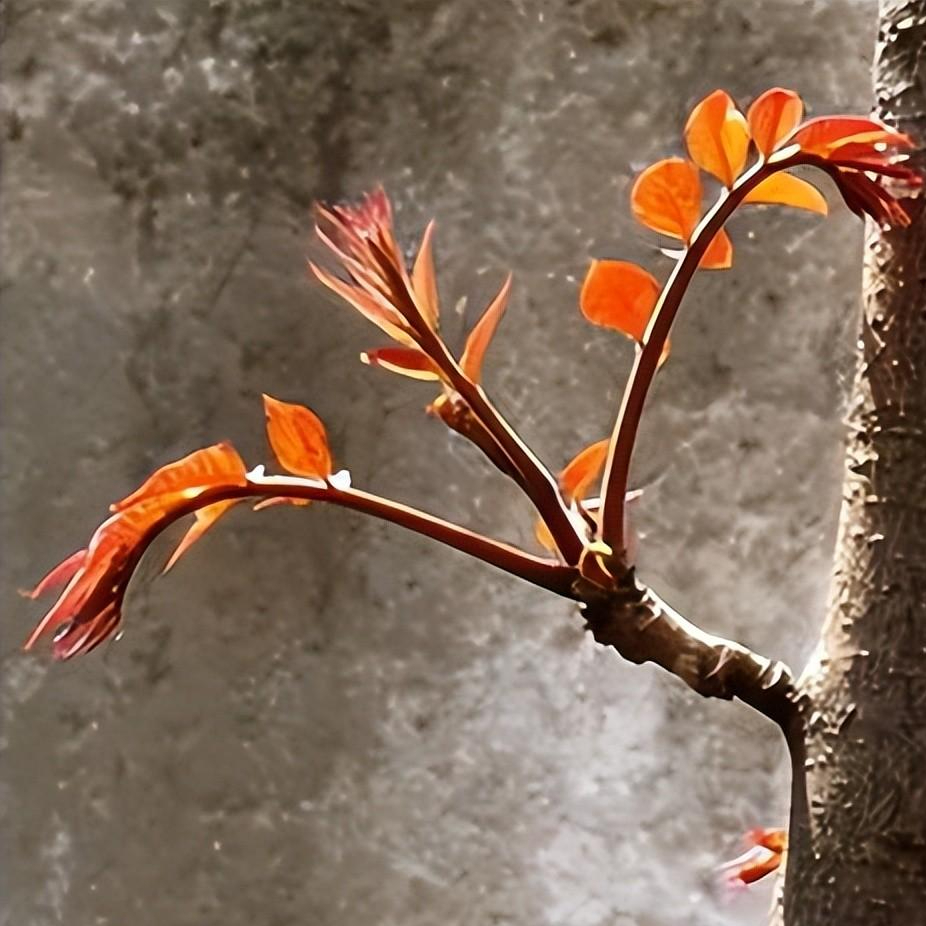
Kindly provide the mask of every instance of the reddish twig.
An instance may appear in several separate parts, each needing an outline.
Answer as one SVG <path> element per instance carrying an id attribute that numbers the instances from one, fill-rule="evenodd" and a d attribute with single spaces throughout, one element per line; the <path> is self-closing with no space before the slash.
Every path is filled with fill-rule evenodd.
<path id="1" fill-rule="evenodd" d="M 454 388 L 470 408 L 520 475 L 524 490 L 546 523 L 566 562 L 572 565 L 578 563 L 584 545 L 570 517 L 556 480 L 496 408 L 479 385 L 468 378 L 441 338 L 428 328 L 422 332 L 421 346 L 445 374 Z"/>
<path id="2" fill-rule="evenodd" d="M 195 498 L 175 508 L 173 520 L 219 501 L 244 498 L 271 498 L 280 497 L 327 502 L 377 517 L 433 539 L 540 587 L 573 599 L 572 587 L 577 575 L 576 570 L 552 559 L 535 556 L 510 545 L 409 506 L 355 488 L 341 488 L 316 480 L 287 476 L 267 476 L 251 471 L 244 486 L 224 486 L 208 489 Z M 167 524 L 162 524 L 158 528 L 159 534 Z"/>
<path id="3" fill-rule="evenodd" d="M 640 420 L 646 399 L 673 322 L 692 278 L 713 238 L 749 192 L 774 173 L 794 166 L 802 160 L 798 152 L 789 157 L 771 162 L 762 160 L 743 174 L 729 191 L 724 191 L 699 224 L 685 253 L 677 262 L 664 287 L 649 324 L 642 349 L 638 351 L 624 393 L 612 436 L 603 480 L 601 526 L 601 539 L 620 557 L 625 547 L 624 526 L 624 512 L 630 464 Z"/>

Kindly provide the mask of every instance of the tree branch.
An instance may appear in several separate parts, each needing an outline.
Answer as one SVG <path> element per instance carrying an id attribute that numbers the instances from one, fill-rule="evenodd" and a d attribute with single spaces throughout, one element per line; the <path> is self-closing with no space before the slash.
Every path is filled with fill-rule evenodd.
<path id="1" fill-rule="evenodd" d="M 633 368 L 623 394 L 621 406 L 613 432 L 603 479 L 601 525 L 601 538 L 620 557 L 624 548 L 624 509 L 631 459 L 636 436 L 645 401 L 673 322 L 689 284 L 713 238 L 748 193 L 771 174 L 795 165 L 796 159 L 792 157 L 771 164 L 763 160 L 744 173 L 729 191 L 725 191 L 701 221 L 684 255 L 676 264 L 663 289 L 648 326 L 642 350 L 637 352 Z"/>
<path id="2" fill-rule="evenodd" d="M 662 600 L 648 587 L 639 583 L 631 568 L 614 592 L 604 592 L 593 587 L 584 598 L 582 612 L 596 641 L 615 648 L 625 659 L 637 664 L 652 662 L 674 674 L 702 696 L 729 700 L 736 697 L 786 729 L 796 707 L 796 689 L 791 671 L 784 663 L 758 655 L 739 643 L 707 633 L 684 618 Z"/>
<path id="3" fill-rule="evenodd" d="M 577 564 L 584 545 L 571 520 L 555 478 L 524 442 L 489 399 L 481 387 L 467 377 L 441 338 L 429 329 L 420 332 L 420 346 L 443 371 L 453 386 L 494 441 L 520 475 L 519 483 L 542 516 L 567 563 Z"/>
<path id="4" fill-rule="evenodd" d="M 316 480 L 287 476 L 268 476 L 251 471 L 244 486 L 224 486 L 208 489 L 175 509 L 176 518 L 217 502 L 231 499 L 279 497 L 327 502 L 364 513 L 401 526 L 440 542 L 540 587 L 569 598 L 575 598 L 573 587 L 577 571 L 552 559 L 535 556 L 506 543 L 488 537 L 443 519 L 403 504 L 353 488 L 341 488 Z"/>

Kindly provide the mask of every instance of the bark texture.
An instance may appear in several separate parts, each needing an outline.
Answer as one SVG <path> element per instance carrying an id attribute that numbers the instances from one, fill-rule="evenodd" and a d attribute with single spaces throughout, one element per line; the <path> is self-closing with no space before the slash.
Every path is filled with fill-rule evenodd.
<path id="1" fill-rule="evenodd" d="M 867 237 L 858 364 L 848 417 L 849 433 L 842 508 L 829 609 L 817 657 L 807 669 L 803 683 L 806 698 L 803 729 L 798 733 L 792 842 L 783 909 L 785 926 L 898 926 L 924 922 L 926 913 L 926 491 L 926 218 L 919 203 L 913 203 L 910 228 L 885 232 L 871 228 Z M 926 38 L 926 3 L 883 0 L 874 74 L 878 116 L 923 141 L 926 137 L 923 51 Z"/>
<path id="2" fill-rule="evenodd" d="M 707 926 L 761 924 L 771 900 L 767 881 L 729 901 L 715 886 L 714 865 L 736 854 L 747 826 L 786 824 L 787 779 L 780 743 L 756 712 L 703 699 L 657 667 L 625 664 L 582 632 L 569 604 L 404 531 L 335 509 L 233 511 L 164 579 L 135 585 L 122 640 L 65 667 L 19 652 L 40 611 L 15 593 L 86 540 L 108 505 L 159 465 L 218 439 L 230 439 L 251 465 L 266 460 L 260 392 L 311 405 L 327 424 L 338 466 L 350 467 L 356 484 L 529 546 L 533 517 L 508 480 L 492 475 L 474 450 L 421 411 L 437 390 L 360 366 L 359 351 L 382 345 L 374 329 L 304 280 L 313 200 L 352 199 L 379 181 L 395 196 L 402 245 L 412 243 L 433 215 L 445 327 L 458 347 L 510 268 L 516 274 L 511 304 L 486 361 L 485 387 L 551 466 L 608 433 L 634 349 L 626 338 L 585 325 L 575 302 L 590 257 L 635 260 L 660 276 L 669 266 L 627 208 L 632 177 L 649 162 L 685 151 L 681 132 L 690 106 L 719 86 L 744 103 L 779 82 L 800 90 L 813 114 L 866 109 L 876 7 L 853 0 L 578 0 L 562 3 L 410 0 L 327 3 L 284 0 L 6 0 L 0 183 L 0 580 L 4 617 L 0 632 L 0 925 L 9 926 Z M 634 460 L 640 577 L 676 608 L 714 633 L 801 666 L 818 638 L 836 522 L 841 461 L 838 374 L 850 370 L 861 224 L 835 201 L 829 220 L 776 207 L 747 209 L 734 221 L 734 270 L 699 276 L 676 324 L 673 357 L 658 378 Z"/>
<path id="3" fill-rule="evenodd" d="M 650 589 L 639 583 L 632 568 L 616 591 L 597 597 L 593 594 L 583 595 L 582 613 L 596 641 L 617 650 L 623 658 L 637 664 L 652 662 L 676 676 L 703 697 L 730 700 L 736 697 L 784 727 L 791 721 L 797 699 L 790 669 L 782 662 L 759 655 L 740 643 L 706 632 L 683 617 Z"/>

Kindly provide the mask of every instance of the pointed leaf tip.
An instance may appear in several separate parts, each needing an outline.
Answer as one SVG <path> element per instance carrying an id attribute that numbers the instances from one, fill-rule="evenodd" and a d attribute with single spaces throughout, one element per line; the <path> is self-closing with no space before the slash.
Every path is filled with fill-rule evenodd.
<path id="1" fill-rule="evenodd" d="M 749 130 L 744 116 L 739 112 L 730 96 L 725 91 L 717 90 L 710 94 L 695 106 L 686 124 L 685 137 L 691 159 L 700 167 L 720 180 L 726 187 L 730 188 L 745 166 L 749 143 Z"/>
<path id="2" fill-rule="evenodd" d="M 432 219 L 426 227 L 412 271 L 412 285 L 418 306 L 424 319 L 432 330 L 437 330 L 439 319 L 439 302 L 433 256 L 433 239 L 435 223 Z"/>
<path id="3" fill-rule="evenodd" d="M 318 416 L 305 406 L 285 402 L 263 394 L 268 441 L 281 466 L 295 475 L 312 478 L 324 478 L 332 472 L 332 460 L 324 426 Z"/>
<path id="4" fill-rule="evenodd" d="M 600 474 L 606 461 L 611 439 L 607 438 L 596 442 L 586 447 L 575 456 L 564 468 L 559 475 L 559 484 L 561 491 L 568 502 L 585 499 L 589 490 Z"/>
<path id="5" fill-rule="evenodd" d="M 20 595 L 34 600 L 48 592 L 65 585 L 83 565 L 87 555 L 87 549 L 81 549 L 72 554 L 63 561 L 51 569 L 31 590 L 25 589 L 20 591 Z"/>
<path id="6" fill-rule="evenodd" d="M 799 95 L 793 91 L 776 87 L 763 92 L 751 105 L 747 114 L 748 125 L 753 139 L 759 152 L 766 157 L 772 153 L 780 142 L 789 136 L 799 124 L 803 114 L 803 103 Z"/>
<path id="7" fill-rule="evenodd" d="M 481 382 L 482 367 L 485 354 L 508 304 L 512 282 L 512 274 L 508 273 L 499 291 L 487 308 L 468 336 L 460 365 L 466 376 L 475 383 Z"/>
<path id="8" fill-rule="evenodd" d="M 715 235 L 708 246 L 699 264 L 700 269 L 709 270 L 716 270 L 729 269 L 733 262 L 733 250 L 732 243 L 725 229 L 720 229 Z"/>
<path id="9" fill-rule="evenodd" d="M 880 144 L 892 147 L 908 147 L 913 144 L 910 138 L 870 118 L 857 116 L 824 116 L 808 120 L 797 128 L 787 140 L 799 145 L 803 151 L 825 157 L 829 157 L 839 148 L 850 143 Z"/>
<path id="10" fill-rule="evenodd" d="M 828 207 L 825 198 L 812 184 L 796 176 L 783 172 L 777 172 L 761 182 L 747 194 L 743 201 L 745 203 L 785 205 L 810 211 L 823 215 L 827 215 Z"/>
<path id="11" fill-rule="evenodd" d="M 198 539 L 228 510 L 243 500 L 239 499 L 232 499 L 218 502 L 196 510 L 194 522 L 182 538 L 162 570 L 162 574 L 166 574 Z"/>

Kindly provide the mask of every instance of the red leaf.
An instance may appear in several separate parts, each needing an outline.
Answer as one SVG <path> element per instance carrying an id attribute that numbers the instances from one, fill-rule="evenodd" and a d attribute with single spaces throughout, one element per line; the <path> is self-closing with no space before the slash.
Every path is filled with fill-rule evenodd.
<path id="1" fill-rule="evenodd" d="M 480 383 L 484 355 L 506 309 L 511 289 L 512 277 L 509 272 L 500 290 L 485 311 L 468 336 L 460 365 L 466 376 L 475 383 Z"/>
<path id="2" fill-rule="evenodd" d="M 749 144 L 749 131 L 744 116 L 737 109 L 732 99 L 725 91 L 716 90 L 695 106 L 686 124 L 685 137 L 691 159 L 700 167 L 719 179 L 729 189 L 745 167 Z"/>
<path id="3" fill-rule="evenodd" d="M 677 157 L 662 160 L 645 169 L 636 180 L 631 192 L 631 204 L 634 215 L 640 222 L 648 227 L 673 237 L 688 241 L 700 218 L 702 192 L 698 168 L 690 161 Z"/>
<path id="4" fill-rule="evenodd" d="M 592 260 L 580 293 L 580 308 L 586 319 L 595 324 L 616 330 L 642 344 L 648 322 L 659 296 L 660 289 L 658 281 L 648 272 L 634 263 L 614 260 Z"/>
<path id="5" fill-rule="evenodd" d="M 787 847 L 787 832 L 779 829 L 769 830 L 758 828 L 747 832 L 746 839 L 752 845 L 745 853 L 721 866 L 721 870 L 725 872 L 726 879 L 732 884 L 745 885 L 753 883 L 778 869 L 783 859 L 783 854 Z"/>
<path id="6" fill-rule="evenodd" d="M 731 881 L 739 882 L 745 885 L 754 883 L 777 870 L 781 864 L 781 855 L 757 846 L 734 861 L 735 865 L 728 875 Z"/>
<path id="7" fill-rule="evenodd" d="M 309 268 L 320 282 L 351 305 L 388 335 L 400 343 L 414 346 L 414 340 L 406 330 L 401 316 L 381 297 L 375 296 L 357 286 L 348 283 L 334 276 L 310 261 Z"/>
<path id="8" fill-rule="evenodd" d="M 82 566 L 87 556 L 87 549 L 82 549 L 74 553 L 49 571 L 36 585 L 33 589 L 20 592 L 24 596 L 33 600 L 50 591 L 66 584 Z"/>
<path id="9" fill-rule="evenodd" d="M 754 142 L 761 153 L 767 156 L 792 132 L 799 123 L 803 113 L 803 102 L 795 92 L 781 88 L 772 88 L 757 98 L 749 108 L 747 116 L 749 128 Z"/>
<path id="10" fill-rule="evenodd" d="M 432 360 L 419 349 L 399 347 L 393 348 L 388 347 L 367 351 L 361 354 L 360 358 L 363 363 L 416 379 L 432 381 L 440 379 L 440 370 Z"/>
<path id="11" fill-rule="evenodd" d="M 906 158 L 898 158 L 894 151 L 877 148 L 873 143 L 849 142 L 831 150 L 827 157 L 829 162 L 863 172 L 870 172 L 903 180 L 907 186 L 917 187 L 922 185 L 922 177 L 909 166 Z"/>
<path id="12" fill-rule="evenodd" d="M 54 633 L 53 651 L 56 658 L 65 659 L 89 651 L 113 633 L 119 623 L 121 608 L 129 582 L 148 544 L 167 523 L 178 515 L 177 509 L 213 486 L 245 487 L 248 481 L 243 463 L 230 444 L 218 444 L 193 453 L 156 471 L 137 491 L 113 506 L 116 510 L 93 534 L 86 550 L 72 556 L 43 579 L 36 588 L 37 593 L 67 580 L 66 586 L 26 641 L 25 647 L 30 649 L 44 633 Z M 197 516 L 197 523 L 183 540 L 171 563 L 212 523 L 219 513 L 236 500 L 228 500 L 208 505 Z"/>
<path id="13" fill-rule="evenodd" d="M 909 136 L 895 131 L 869 118 L 850 116 L 827 116 L 809 120 L 802 125 L 787 139 L 789 143 L 799 144 L 803 151 L 826 157 L 835 149 L 850 142 L 858 143 L 883 144 L 893 147 L 908 147 L 914 145 Z"/>
<path id="14" fill-rule="evenodd" d="M 305 406 L 283 402 L 265 394 L 263 398 L 266 416 L 267 436 L 272 449 L 282 467 L 295 475 L 312 478 L 325 478 L 332 473 L 332 460 L 324 426 L 318 417 Z"/>
<path id="15" fill-rule="evenodd" d="M 599 476 L 607 458 L 610 439 L 604 439 L 588 446 L 578 453 L 560 472 L 558 480 L 559 486 L 565 500 L 570 504 L 575 501 L 580 501 L 586 497 L 591 486 Z M 535 538 L 542 547 L 553 553 L 557 552 L 558 547 L 548 527 L 542 518 L 536 518 L 534 526 Z"/>
<path id="16" fill-rule="evenodd" d="M 390 203 L 382 188 L 378 188 L 357 203 L 317 208 L 316 230 L 320 239 L 340 263 L 347 279 L 340 279 L 314 266 L 312 270 L 321 281 L 402 344 L 413 346 L 421 334 L 424 325 L 436 330 L 438 318 L 437 294 L 431 252 L 432 225 L 426 230 L 413 273 L 409 274 L 395 236 Z"/>
<path id="17" fill-rule="evenodd" d="M 246 484 L 246 466 L 230 443 L 222 442 L 194 452 L 155 471 L 139 488 L 123 499 L 110 506 L 111 511 L 122 511 L 144 501 L 150 501 L 162 496 L 176 494 L 183 498 L 192 498 L 210 487 L 221 485 L 233 485 L 242 486 Z"/>
<path id="18" fill-rule="evenodd" d="M 436 331 L 439 321 L 439 302 L 433 258 L 433 251 L 432 244 L 435 225 L 433 219 L 426 227 L 412 272 L 412 285 L 421 314 L 431 329 Z"/>
<path id="19" fill-rule="evenodd" d="M 195 511 L 195 521 L 185 534 L 164 567 L 162 573 L 168 572 L 185 552 L 230 508 L 237 504 L 242 499 L 231 499 L 222 501 L 206 506 Z"/>
<path id="20" fill-rule="evenodd" d="M 92 619 L 73 623 L 66 627 L 62 627 L 54 637 L 53 646 L 54 659 L 65 660 L 89 652 L 115 632 L 121 620 L 121 615 L 118 603 L 111 602 L 100 610 Z"/>
<path id="21" fill-rule="evenodd" d="M 901 203 L 878 182 L 858 171 L 838 167 L 833 170 L 832 175 L 844 200 L 849 208 L 860 216 L 867 214 L 883 225 L 909 226 L 911 219 Z"/>
<path id="22" fill-rule="evenodd" d="M 72 625 L 91 625 L 114 603 L 117 609 L 132 568 L 132 549 L 140 538 L 134 522 L 138 517 L 137 508 L 151 507 L 150 503 L 145 502 L 133 509 L 133 522 L 124 523 L 128 515 L 121 513 L 113 515 L 96 530 L 78 567 L 72 574 L 61 594 L 32 632 L 24 645 L 29 650 L 43 634 L 63 630 L 65 637 L 73 632 L 82 637 L 84 630 Z M 60 656 L 56 641 L 55 655 Z"/>
<path id="23" fill-rule="evenodd" d="M 588 446 L 581 451 L 566 465 L 559 475 L 559 485 L 565 499 L 569 502 L 582 499 L 586 497 L 590 488 L 600 474 L 607 458 L 610 439 L 603 439 Z"/>
<path id="24" fill-rule="evenodd" d="M 720 229 L 709 244 L 700 262 L 699 267 L 706 270 L 715 269 L 728 269 L 732 266 L 733 258 L 733 251 L 732 244 L 725 230 Z"/>
<path id="25" fill-rule="evenodd" d="M 787 830 L 780 828 L 767 828 L 757 827 L 748 831 L 745 835 L 747 840 L 753 844 L 761 846 L 775 852 L 782 853 L 787 847 Z"/>

